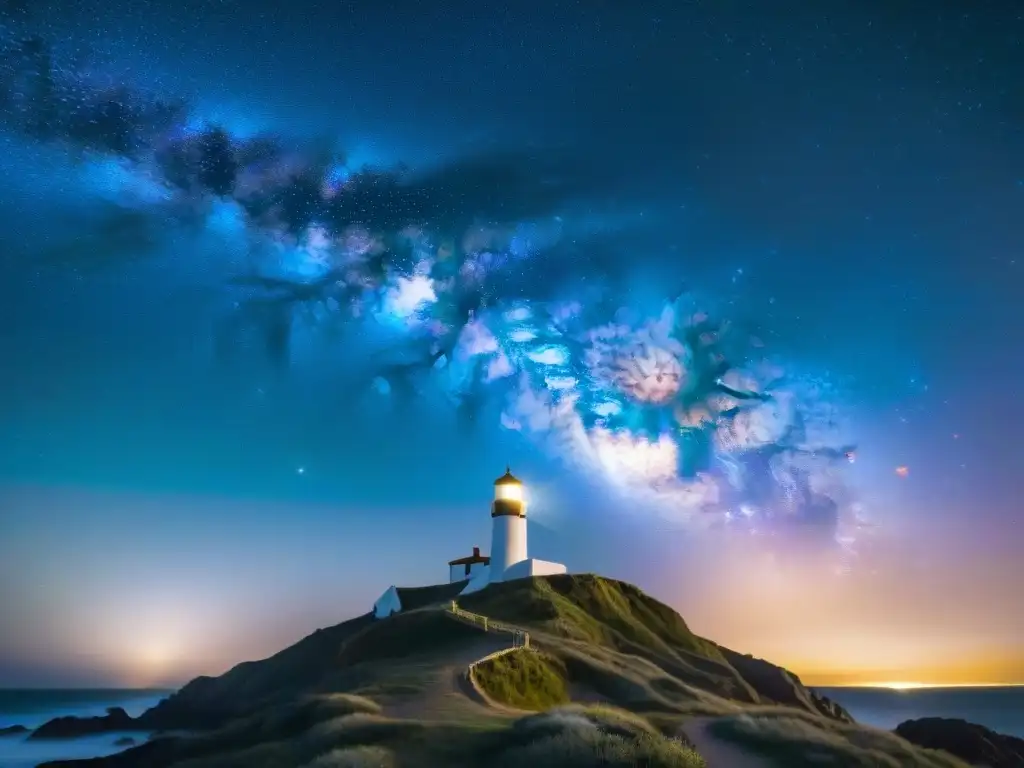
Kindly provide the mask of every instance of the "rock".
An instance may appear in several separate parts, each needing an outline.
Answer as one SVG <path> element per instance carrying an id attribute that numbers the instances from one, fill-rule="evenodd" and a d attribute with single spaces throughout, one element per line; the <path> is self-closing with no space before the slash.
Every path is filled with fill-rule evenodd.
<path id="1" fill-rule="evenodd" d="M 117 739 L 113 742 L 114 746 L 123 747 L 132 746 L 136 744 L 136 740 L 134 738 L 125 736 Z"/>
<path id="2" fill-rule="evenodd" d="M 18 735 L 29 732 L 29 729 L 21 725 L 14 725 L 0 728 L 0 737 L 4 737 Z"/>
<path id="3" fill-rule="evenodd" d="M 896 727 L 895 733 L 904 739 L 921 747 L 943 750 L 971 764 L 988 766 L 988 768 L 1024 768 L 1024 739 L 998 733 L 986 727 L 960 719 L 938 718 L 923 718 L 903 722 Z"/>
<path id="4" fill-rule="evenodd" d="M 728 662 L 756 692 L 767 701 L 795 707 L 841 722 L 853 723 L 853 718 L 842 706 L 811 689 L 806 687 L 796 675 L 783 668 L 748 654 L 740 654 L 722 646 L 718 646 Z"/>
<path id="5" fill-rule="evenodd" d="M 139 724 L 120 707 L 108 708 L 106 716 L 83 718 L 70 716 L 60 717 L 48 721 L 31 733 L 29 738 L 33 740 L 50 739 L 65 739 L 116 731 L 139 730 Z"/>

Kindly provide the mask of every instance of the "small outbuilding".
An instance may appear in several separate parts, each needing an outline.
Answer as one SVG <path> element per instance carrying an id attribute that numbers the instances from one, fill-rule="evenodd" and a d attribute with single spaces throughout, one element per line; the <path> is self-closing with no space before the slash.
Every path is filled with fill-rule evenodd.
<path id="1" fill-rule="evenodd" d="M 401 612 L 402 608 L 402 604 L 399 596 L 398 589 L 394 586 L 390 586 L 375 603 L 373 610 L 375 618 L 380 619 L 389 617 L 393 614 Z"/>
<path id="2" fill-rule="evenodd" d="M 449 561 L 450 579 L 450 583 L 454 583 L 471 579 L 482 573 L 489 567 L 490 559 L 488 556 L 481 555 L 479 547 L 473 547 L 472 555 Z"/>

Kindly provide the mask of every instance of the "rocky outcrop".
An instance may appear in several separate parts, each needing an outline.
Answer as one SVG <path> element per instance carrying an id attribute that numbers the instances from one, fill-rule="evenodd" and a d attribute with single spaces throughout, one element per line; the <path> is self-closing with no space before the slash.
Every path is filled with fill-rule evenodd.
<path id="1" fill-rule="evenodd" d="M 973 765 L 982 765 L 991 768 L 1024 768 L 1024 739 L 998 733 L 983 726 L 959 719 L 937 718 L 923 718 L 903 722 L 895 728 L 895 733 L 907 741 L 925 748 L 943 750 Z"/>
<path id="2" fill-rule="evenodd" d="M 108 708 L 106 716 L 82 718 L 69 716 L 56 718 L 47 722 L 32 732 L 29 738 L 33 740 L 54 739 L 67 739 L 118 731 L 141 730 L 139 722 L 128 715 L 124 709 L 119 707 Z"/>
<path id="3" fill-rule="evenodd" d="M 741 654 L 719 646 L 727 661 L 754 690 L 767 701 L 795 707 L 835 720 L 853 723 L 853 719 L 847 711 L 837 703 L 806 687 L 795 674 L 779 666 L 747 654 Z"/>
<path id="4" fill-rule="evenodd" d="M 0 737 L 5 737 L 19 735 L 26 733 L 28 733 L 29 729 L 21 725 L 14 725 L 0 728 Z"/>

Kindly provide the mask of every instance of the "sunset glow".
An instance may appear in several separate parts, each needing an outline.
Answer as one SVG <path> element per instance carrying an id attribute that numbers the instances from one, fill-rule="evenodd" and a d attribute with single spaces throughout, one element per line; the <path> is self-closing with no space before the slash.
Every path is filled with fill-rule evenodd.
<path id="1" fill-rule="evenodd" d="M 895 682 L 875 682 L 833 687 L 868 688 L 881 688 L 899 691 L 907 691 L 925 689 L 952 689 L 975 688 L 991 688 L 1024 687 L 1024 683 L 937 683 Z"/>

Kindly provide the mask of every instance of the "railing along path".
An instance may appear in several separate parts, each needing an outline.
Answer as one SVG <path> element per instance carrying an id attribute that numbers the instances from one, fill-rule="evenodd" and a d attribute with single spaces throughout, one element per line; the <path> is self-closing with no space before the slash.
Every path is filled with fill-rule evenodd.
<path id="1" fill-rule="evenodd" d="M 458 606 L 457 602 L 453 600 L 446 610 L 452 614 L 456 619 L 481 628 L 486 632 L 512 634 L 513 646 L 498 652 L 487 658 L 491 658 L 521 648 L 530 649 L 530 636 L 527 632 L 500 622 L 494 621 L 483 615 L 464 610 Z"/>

